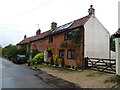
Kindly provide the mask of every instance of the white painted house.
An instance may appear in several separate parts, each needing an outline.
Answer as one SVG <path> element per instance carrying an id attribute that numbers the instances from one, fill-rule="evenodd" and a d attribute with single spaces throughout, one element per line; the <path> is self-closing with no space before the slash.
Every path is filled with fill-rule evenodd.
<path id="1" fill-rule="evenodd" d="M 91 15 L 91 18 L 85 23 L 84 28 L 85 32 L 84 30 L 84 57 L 95 58 L 100 58 L 109 59 L 110 57 L 110 34 L 106 29 L 100 22 L 96 17 L 95 15 L 95 11 L 92 7 L 92 4 L 91 7 L 89 10 L 89 15 Z"/>
<path id="2" fill-rule="evenodd" d="M 115 38 L 115 42 L 116 50 L 116 74 L 119 75 L 120 75 L 120 27 L 117 32 L 114 34 Z"/>

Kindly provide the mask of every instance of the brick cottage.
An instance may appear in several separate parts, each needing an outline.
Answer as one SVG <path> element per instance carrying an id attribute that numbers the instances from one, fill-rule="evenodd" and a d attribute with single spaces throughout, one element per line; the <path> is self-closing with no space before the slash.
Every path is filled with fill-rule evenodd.
<path id="1" fill-rule="evenodd" d="M 25 40 L 23 40 L 17 44 L 18 48 L 18 49 L 24 45 L 26 45 L 27 52 L 28 51 L 35 49 L 34 50 L 36 49 L 42 52 L 43 54 L 46 50 L 48 52 L 47 59 L 49 62 L 53 55 L 57 55 L 60 58 L 64 58 L 65 62 L 65 64 L 75 66 L 79 65 L 82 67 L 86 66 L 85 65 L 84 57 L 99 58 L 109 58 L 110 56 L 110 51 L 109 47 L 110 43 L 109 41 L 110 34 L 98 20 L 95 16 L 95 8 L 94 10 L 92 5 L 91 4 L 90 9 L 88 9 L 89 15 L 86 16 L 76 20 L 70 22 L 65 24 L 58 27 L 56 22 L 52 22 L 51 25 L 51 29 L 45 32 L 41 33 L 41 32 L 40 28 L 39 31 L 38 29 L 35 36 L 29 37 L 27 38 L 25 34 L 24 39 Z M 53 51 L 50 50 L 52 49 Z"/>

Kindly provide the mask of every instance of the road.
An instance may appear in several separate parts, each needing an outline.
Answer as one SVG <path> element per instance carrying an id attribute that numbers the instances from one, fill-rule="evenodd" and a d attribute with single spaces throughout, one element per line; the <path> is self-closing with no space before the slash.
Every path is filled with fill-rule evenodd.
<path id="1" fill-rule="evenodd" d="M 2 60 L 2 88 L 73 88 L 77 87 L 73 84 L 63 80 L 59 79 L 56 78 L 41 71 L 38 71 L 37 69 L 37 71 L 30 69 L 31 68 L 25 65 L 19 65 L 15 64 L 10 61 L 6 60 L 7 59 L 0 59 L 1 60 Z"/>

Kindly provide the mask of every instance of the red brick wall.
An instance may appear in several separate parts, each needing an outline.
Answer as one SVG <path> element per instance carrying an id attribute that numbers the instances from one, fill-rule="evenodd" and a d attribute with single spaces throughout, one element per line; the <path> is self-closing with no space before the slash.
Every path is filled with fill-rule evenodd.
<path id="1" fill-rule="evenodd" d="M 59 50 L 63 49 L 66 51 L 64 52 L 65 56 L 64 54 L 65 58 L 64 56 L 65 64 L 69 65 L 73 65 L 76 66 L 78 64 L 82 65 L 83 61 L 83 50 L 84 52 L 83 47 L 84 46 L 83 39 L 84 41 L 83 36 L 83 28 L 80 29 L 82 30 L 80 34 L 81 34 L 81 37 L 77 37 L 82 39 L 80 41 L 81 47 L 77 48 L 64 48 L 60 46 L 60 44 L 63 40 L 64 42 L 64 34 L 65 32 L 53 35 L 53 42 L 49 43 L 48 40 L 50 38 L 47 37 L 41 40 L 35 41 L 33 45 L 32 46 L 33 49 L 38 49 L 38 50 L 43 52 L 43 54 L 46 49 L 47 51 L 47 47 L 54 47 L 55 49 L 54 48 L 54 53 L 52 54 L 59 56 Z M 67 53 L 68 49 L 74 49 L 76 54 L 75 55 L 75 59 L 68 59 L 67 57 Z M 69 43 L 73 42 L 71 40 L 67 40 L 68 44 Z M 40 41 L 42 41 L 42 45 L 40 45 Z M 49 57 L 48 60 L 50 59 Z"/>

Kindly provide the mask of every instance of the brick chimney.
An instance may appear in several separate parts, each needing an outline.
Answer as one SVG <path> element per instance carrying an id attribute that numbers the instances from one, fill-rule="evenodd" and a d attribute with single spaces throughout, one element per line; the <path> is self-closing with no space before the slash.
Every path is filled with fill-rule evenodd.
<path id="1" fill-rule="evenodd" d="M 41 34 L 41 30 L 39 28 L 36 32 L 36 35 L 40 35 Z"/>
<path id="2" fill-rule="evenodd" d="M 51 29 L 53 29 L 57 28 L 57 23 L 56 22 L 52 22 L 51 25 Z"/>
<path id="3" fill-rule="evenodd" d="M 93 5 L 90 5 L 90 8 L 88 10 L 89 15 L 95 15 L 95 8 L 94 10 Z"/>
<path id="4" fill-rule="evenodd" d="M 28 38 L 26 37 L 28 36 L 24 35 L 24 39 Z"/>

